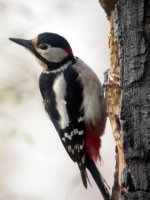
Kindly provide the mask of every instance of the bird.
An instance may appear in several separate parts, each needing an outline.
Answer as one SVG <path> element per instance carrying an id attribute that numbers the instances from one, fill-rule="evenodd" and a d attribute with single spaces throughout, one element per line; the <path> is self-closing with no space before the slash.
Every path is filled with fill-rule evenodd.
<path id="1" fill-rule="evenodd" d="M 106 105 L 104 96 L 103 87 L 95 72 L 83 61 L 78 57 L 74 56 L 73 51 L 68 41 L 62 36 L 58 34 L 50 32 L 45 32 L 39 34 L 31 40 L 16 38 L 8 38 L 12 41 L 24 47 L 31 52 L 43 69 L 39 79 L 39 88 L 42 96 L 45 109 L 58 134 L 63 145 L 71 159 L 78 165 L 84 187 L 87 188 L 88 182 L 90 183 L 87 173 L 87 169 L 88 169 L 96 183 L 104 199 L 106 200 L 110 199 L 109 189 L 107 184 L 96 165 L 97 161 L 101 159 L 100 153 L 101 143 L 101 136 L 104 134 L 107 116 L 106 111 Z"/>

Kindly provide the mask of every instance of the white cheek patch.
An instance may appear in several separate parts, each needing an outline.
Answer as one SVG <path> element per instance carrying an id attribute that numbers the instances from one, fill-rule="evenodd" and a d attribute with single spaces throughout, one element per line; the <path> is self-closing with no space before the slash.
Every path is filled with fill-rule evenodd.
<path id="1" fill-rule="evenodd" d="M 41 54 L 41 56 L 47 60 L 47 61 L 52 62 L 60 62 L 69 55 L 67 53 L 64 49 L 61 48 L 48 46 L 50 47 L 49 48 L 45 50 L 39 49 L 36 50 Z"/>

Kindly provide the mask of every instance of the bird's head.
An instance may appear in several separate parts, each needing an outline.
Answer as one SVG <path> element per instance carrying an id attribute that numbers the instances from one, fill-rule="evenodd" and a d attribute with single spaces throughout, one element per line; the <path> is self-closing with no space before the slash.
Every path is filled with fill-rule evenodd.
<path id="1" fill-rule="evenodd" d="M 8 38 L 12 41 L 28 49 L 38 60 L 40 64 L 41 65 L 45 68 L 51 69 L 55 69 L 64 64 L 68 61 L 71 60 L 73 61 L 74 59 L 73 53 L 69 43 L 68 42 L 65 38 L 57 34 L 53 33 L 49 33 L 45 32 L 47 33 L 42 33 L 40 34 L 36 37 L 31 40 L 20 39 L 16 38 Z"/>

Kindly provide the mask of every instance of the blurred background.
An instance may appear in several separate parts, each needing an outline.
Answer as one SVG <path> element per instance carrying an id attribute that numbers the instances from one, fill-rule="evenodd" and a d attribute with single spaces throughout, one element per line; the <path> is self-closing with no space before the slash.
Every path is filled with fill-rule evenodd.
<path id="1" fill-rule="evenodd" d="M 18 37 L 30 39 L 42 32 L 55 32 L 64 36 L 70 43 L 73 49 L 74 54 L 82 58 L 96 72 L 102 83 L 103 81 L 103 73 L 108 69 L 109 64 L 108 36 L 109 32 L 108 23 L 104 12 L 100 6 L 97 0 L 34 0 L 30 1 L 26 0 L 0 0 L 0 25 L 1 29 L 0 40 L 0 131 L 0 199 L 3 200 L 79 200 L 98 200 L 102 199 L 96 185 L 90 176 L 91 184 L 86 191 L 82 184 L 79 171 L 77 165 L 71 161 L 64 149 L 54 128 L 44 111 L 41 97 L 38 86 L 38 78 L 42 70 L 30 54 L 20 46 L 13 43 L 8 40 L 9 37 Z M 107 122 L 106 134 L 102 139 L 102 147 L 101 154 L 104 161 L 98 166 L 111 187 L 113 183 L 113 176 L 115 164 L 114 143 L 109 123 Z"/>

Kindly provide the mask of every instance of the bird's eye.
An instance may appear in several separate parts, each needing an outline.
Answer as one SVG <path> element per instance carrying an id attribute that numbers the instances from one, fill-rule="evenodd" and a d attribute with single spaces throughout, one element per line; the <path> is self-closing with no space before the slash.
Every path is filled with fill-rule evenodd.
<path id="1" fill-rule="evenodd" d="M 40 49 L 44 50 L 48 49 L 48 45 L 46 44 L 40 44 L 39 47 Z"/>

